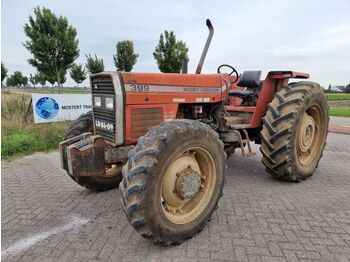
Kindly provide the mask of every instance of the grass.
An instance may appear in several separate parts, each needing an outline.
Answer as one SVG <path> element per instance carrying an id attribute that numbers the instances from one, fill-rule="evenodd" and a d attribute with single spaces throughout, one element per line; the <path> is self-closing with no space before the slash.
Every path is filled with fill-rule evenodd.
<path id="1" fill-rule="evenodd" d="M 350 100 L 350 93 L 328 93 L 326 94 L 328 101 L 343 100 Z"/>
<path id="2" fill-rule="evenodd" d="M 346 117 L 350 117 L 350 107 L 330 107 L 329 112 L 331 116 L 337 116 Z"/>
<path id="3" fill-rule="evenodd" d="M 24 117 L 27 111 L 30 99 L 30 94 L 22 94 L 4 91 L 6 92 L 2 92 L 1 101 L 2 112 L 1 119 L 2 123 L 1 130 L 1 158 L 6 159 L 17 156 L 27 155 L 37 151 L 45 151 L 59 148 L 58 147 L 58 143 L 62 140 L 64 132 L 69 126 L 68 122 L 42 124 L 33 124 L 33 116 L 32 107 L 31 107 L 28 115 L 26 121 L 24 121 Z"/>
<path id="4" fill-rule="evenodd" d="M 327 93 L 327 100 L 330 101 L 330 107 L 329 112 L 330 116 L 335 116 L 350 117 L 350 107 L 348 106 L 350 103 L 350 94 L 348 93 Z"/>

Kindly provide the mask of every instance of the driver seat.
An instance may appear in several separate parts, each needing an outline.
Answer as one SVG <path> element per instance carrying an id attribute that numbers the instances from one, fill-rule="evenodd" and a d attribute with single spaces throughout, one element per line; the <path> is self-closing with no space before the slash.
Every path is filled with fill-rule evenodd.
<path id="1" fill-rule="evenodd" d="M 243 90 L 230 90 L 229 92 L 229 96 L 234 96 L 242 98 L 249 96 L 254 95 L 259 88 L 260 86 L 260 82 L 261 70 L 257 71 L 244 71 L 240 77 L 237 83 L 237 86 L 244 87 L 247 89 Z"/>

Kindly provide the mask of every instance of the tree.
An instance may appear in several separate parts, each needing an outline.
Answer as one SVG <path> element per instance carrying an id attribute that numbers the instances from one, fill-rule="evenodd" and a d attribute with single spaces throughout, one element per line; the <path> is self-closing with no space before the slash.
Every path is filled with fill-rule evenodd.
<path id="1" fill-rule="evenodd" d="M 6 83 L 7 86 L 13 86 L 15 87 L 26 86 L 28 82 L 28 79 L 25 75 L 24 77 L 20 71 L 15 71 L 12 75 L 7 78 Z"/>
<path id="2" fill-rule="evenodd" d="M 5 66 L 4 63 L 1 62 L 1 86 L 3 82 L 3 81 L 7 76 L 8 70 Z"/>
<path id="3" fill-rule="evenodd" d="M 44 75 L 45 80 L 49 82 L 52 86 L 54 89 L 54 87 L 57 82 L 55 77 L 53 76 L 48 76 L 44 74 L 43 77 Z M 64 73 L 61 73 L 60 77 L 61 81 L 61 88 L 63 85 L 66 81 L 66 72 L 62 72 Z"/>
<path id="4" fill-rule="evenodd" d="M 81 83 L 86 79 L 86 72 L 82 65 L 80 64 L 73 64 L 70 71 L 70 75 L 73 80 L 77 83 L 77 86 Z"/>
<path id="5" fill-rule="evenodd" d="M 46 80 L 50 83 L 52 87 L 54 87 L 55 81 L 55 79 L 51 78 L 47 78 Z M 46 77 L 47 77 L 47 76 L 46 75 Z"/>
<path id="6" fill-rule="evenodd" d="M 66 75 L 66 74 L 61 73 L 63 74 L 59 77 L 61 77 L 61 82 L 63 88 L 63 85 L 66 81 L 67 80 Z"/>
<path id="7" fill-rule="evenodd" d="M 29 81 L 34 87 L 34 89 L 37 84 L 38 83 L 36 78 L 34 74 L 34 76 L 31 74 L 30 73 Z"/>
<path id="8" fill-rule="evenodd" d="M 45 85 L 46 81 L 46 77 L 43 73 L 37 72 L 35 76 L 33 77 L 36 79 L 36 83 L 41 85 L 43 87 Z"/>
<path id="9" fill-rule="evenodd" d="M 328 91 L 331 91 L 331 84 L 329 84 L 328 89 Z"/>
<path id="10" fill-rule="evenodd" d="M 160 37 L 159 42 L 155 49 L 153 55 L 158 65 L 159 71 L 166 73 L 179 73 L 181 69 L 182 63 L 184 59 L 188 60 L 188 49 L 185 43 L 181 41 L 177 41 L 175 35 L 173 31 L 165 31 L 163 36 L 161 33 Z"/>
<path id="11" fill-rule="evenodd" d="M 24 46 L 32 53 L 33 58 L 29 59 L 28 62 L 47 77 L 58 84 L 59 90 L 63 82 L 62 76 L 66 75 L 68 69 L 79 55 L 78 42 L 76 38 L 77 32 L 75 28 L 68 24 L 67 18 L 62 16 L 57 17 L 50 9 L 37 7 L 34 10 L 34 17 L 29 16 L 29 23 L 24 25 L 24 31 L 29 40 L 24 43 Z"/>
<path id="12" fill-rule="evenodd" d="M 104 70 L 104 66 L 103 59 L 99 59 L 95 53 L 95 58 L 92 57 L 91 54 L 85 54 L 87 60 L 86 63 L 86 67 L 89 73 L 92 74 L 93 74 L 105 71 Z"/>
<path id="13" fill-rule="evenodd" d="M 345 86 L 336 86 L 340 91 L 341 92 L 345 92 Z"/>
<path id="14" fill-rule="evenodd" d="M 116 45 L 116 55 L 113 56 L 114 62 L 115 65 L 118 71 L 123 71 L 130 72 L 135 64 L 139 55 L 135 53 L 134 48 L 133 42 L 129 40 L 125 40 L 123 41 L 119 41 Z"/>
<path id="15" fill-rule="evenodd" d="M 345 88 L 344 92 L 346 93 L 350 93 L 350 82 Z"/>

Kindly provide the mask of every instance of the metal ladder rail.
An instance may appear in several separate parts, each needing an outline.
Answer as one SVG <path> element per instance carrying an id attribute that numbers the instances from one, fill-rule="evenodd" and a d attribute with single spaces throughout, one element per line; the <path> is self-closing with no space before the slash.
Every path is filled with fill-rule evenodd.
<path id="1" fill-rule="evenodd" d="M 244 134 L 245 138 L 243 139 L 241 134 L 238 129 L 233 131 L 238 135 L 239 139 L 240 147 L 241 147 L 242 155 L 245 157 L 251 157 L 257 154 L 255 153 L 257 152 L 253 152 L 253 150 L 252 150 L 248 133 L 245 129 L 241 129 L 241 130 Z M 248 148 L 248 152 L 246 154 L 245 150 L 244 143 L 246 143 Z"/>

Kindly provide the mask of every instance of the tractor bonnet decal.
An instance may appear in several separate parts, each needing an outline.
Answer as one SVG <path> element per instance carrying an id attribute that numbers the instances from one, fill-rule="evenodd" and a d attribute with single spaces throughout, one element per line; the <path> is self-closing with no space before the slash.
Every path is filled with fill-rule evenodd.
<path id="1" fill-rule="evenodd" d="M 176 86 L 164 85 L 146 84 L 142 84 L 139 83 L 135 84 L 125 84 L 125 90 L 126 92 L 137 93 L 187 93 L 211 93 L 211 94 L 215 93 L 220 94 L 225 86 L 221 87 L 208 87 L 186 86 Z"/>

